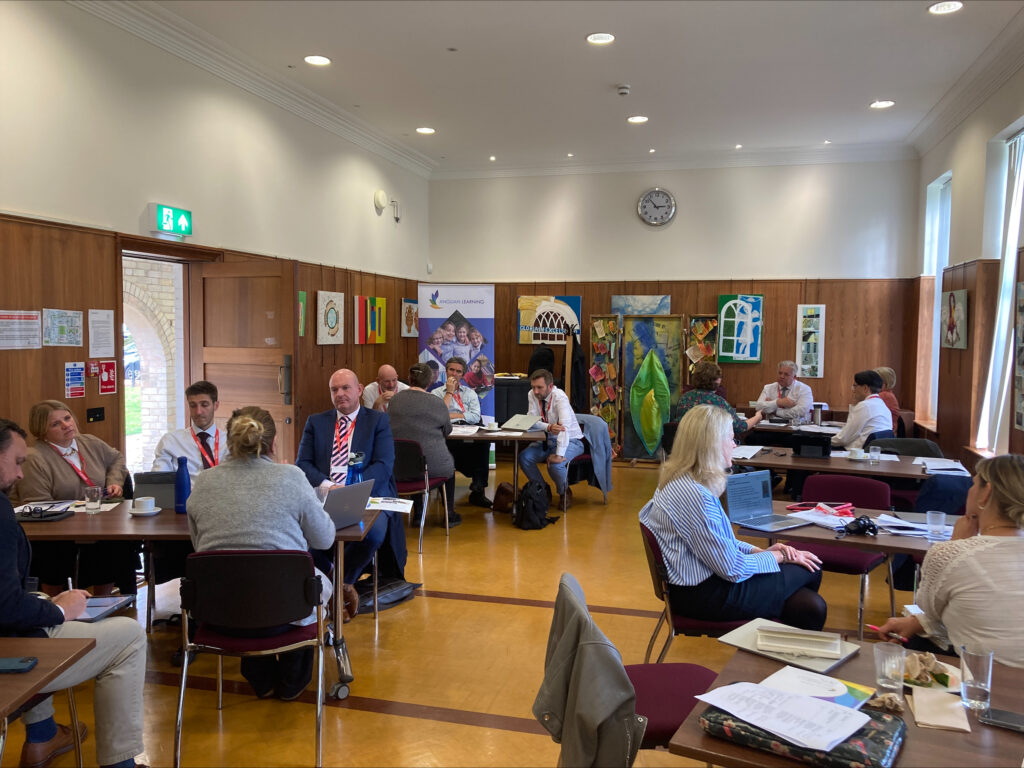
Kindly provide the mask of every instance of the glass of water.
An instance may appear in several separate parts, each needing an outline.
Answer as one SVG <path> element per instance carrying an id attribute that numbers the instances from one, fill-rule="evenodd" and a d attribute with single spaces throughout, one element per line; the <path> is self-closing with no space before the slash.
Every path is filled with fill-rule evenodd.
<path id="1" fill-rule="evenodd" d="M 878 446 L 870 446 L 868 450 L 869 460 L 869 464 L 876 464 L 880 463 L 881 448 Z"/>
<path id="2" fill-rule="evenodd" d="M 894 643 L 880 642 L 874 644 L 874 656 L 876 675 L 876 683 L 881 693 L 894 693 L 901 696 L 904 682 L 905 647 Z"/>
<path id="3" fill-rule="evenodd" d="M 959 651 L 961 662 L 961 697 L 963 705 L 968 709 L 983 711 L 989 709 L 993 652 L 981 650 L 975 646 L 971 649 L 961 644 Z"/>
<path id="4" fill-rule="evenodd" d="M 945 513 L 941 511 L 930 510 L 926 512 L 927 538 L 930 541 L 940 541 L 946 539 L 945 522 Z"/>
<path id="5" fill-rule="evenodd" d="M 97 486 L 89 486 L 84 489 L 85 508 L 87 514 L 96 514 L 101 511 L 101 507 L 104 488 Z"/>

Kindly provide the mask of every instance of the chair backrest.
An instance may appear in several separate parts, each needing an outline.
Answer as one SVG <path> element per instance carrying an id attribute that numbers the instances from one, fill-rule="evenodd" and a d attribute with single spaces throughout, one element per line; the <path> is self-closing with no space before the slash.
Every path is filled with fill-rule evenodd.
<path id="1" fill-rule="evenodd" d="M 917 438 L 881 438 L 873 441 L 872 445 L 880 447 L 883 453 L 920 457 L 944 458 L 940 447 L 932 440 Z"/>
<path id="2" fill-rule="evenodd" d="M 679 422 L 675 421 L 676 422 L 666 422 L 663 426 L 662 447 L 666 457 L 671 453 L 672 448 L 677 431 Z"/>
<path id="3" fill-rule="evenodd" d="M 426 460 L 419 442 L 412 440 L 394 438 L 395 456 L 393 470 L 394 478 L 396 482 L 422 481 L 426 472 Z"/>
<path id="4" fill-rule="evenodd" d="M 891 506 L 891 487 L 884 482 L 863 477 L 844 475 L 817 474 L 807 477 L 802 492 L 803 500 L 809 502 L 831 501 L 836 502 L 849 502 L 859 508 L 888 510 Z"/>
<path id="5" fill-rule="evenodd" d="M 307 551 L 279 550 L 223 550 L 198 552 L 188 556 L 186 563 L 186 575 L 181 581 L 181 605 L 199 622 L 240 629 L 253 629 L 281 626 L 306 618 L 319 603 L 321 584 L 314 571 L 312 558 Z"/>
<path id="6" fill-rule="evenodd" d="M 941 511 L 951 515 L 964 515 L 967 495 L 974 478 L 962 476 L 940 474 L 929 477 L 923 484 L 914 503 L 914 512 Z"/>
<path id="7" fill-rule="evenodd" d="M 863 446 L 865 450 L 876 440 L 886 438 L 896 439 L 895 432 L 891 429 L 884 430 L 880 430 L 869 434 L 865 440 Z"/>
<path id="8" fill-rule="evenodd" d="M 657 599 L 664 601 L 667 595 L 668 573 L 658 541 L 652 531 L 641 522 L 640 527 L 652 582 Z"/>

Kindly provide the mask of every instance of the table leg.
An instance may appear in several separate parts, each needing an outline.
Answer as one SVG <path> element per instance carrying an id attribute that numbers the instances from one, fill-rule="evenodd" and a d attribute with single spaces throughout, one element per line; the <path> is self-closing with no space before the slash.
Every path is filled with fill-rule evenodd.
<path id="1" fill-rule="evenodd" d="M 513 480 L 513 509 L 518 499 L 519 486 L 518 483 L 518 476 L 519 468 L 518 466 L 519 440 L 513 441 L 514 449 Z"/>
<path id="2" fill-rule="evenodd" d="M 147 547 L 145 565 L 147 584 L 146 628 L 147 635 L 152 632 L 152 627 L 155 610 L 155 591 L 156 587 L 155 572 L 155 568 L 151 549 Z"/>

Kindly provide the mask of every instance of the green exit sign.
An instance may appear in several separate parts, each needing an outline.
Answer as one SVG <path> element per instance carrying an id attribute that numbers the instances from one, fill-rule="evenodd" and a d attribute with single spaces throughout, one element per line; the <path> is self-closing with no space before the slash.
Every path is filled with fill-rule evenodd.
<path id="1" fill-rule="evenodd" d="M 153 225 L 153 232 L 185 236 L 191 236 L 193 232 L 193 216 L 192 211 L 156 203 L 151 203 L 152 216 L 150 220 Z"/>

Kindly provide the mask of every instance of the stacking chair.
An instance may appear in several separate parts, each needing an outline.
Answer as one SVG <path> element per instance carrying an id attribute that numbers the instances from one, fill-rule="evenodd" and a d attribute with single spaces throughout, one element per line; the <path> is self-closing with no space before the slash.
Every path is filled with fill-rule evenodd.
<path id="1" fill-rule="evenodd" d="M 641 523 L 640 527 L 653 585 L 656 597 L 664 603 L 664 609 L 651 636 L 645 656 L 645 664 L 649 662 L 662 624 L 667 621 L 669 629 L 668 635 L 656 662 L 660 665 L 667 653 L 675 635 L 718 637 L 747 623 L 747 620 L 718 622 L 693 619 L 676 615 L 672 611 L 669 597 L 667 569 L 660 547 L 655 536 L 651 530 Z"/>
<path id="2" fill-rule="evenodd" d="M 395 457 L 393 472 L 398 494 L 404 496 L 422 494 L 421 513 L 418 552 L 422 554 L 423 537 L 430 491 L 439 488 L 444 506 L 445 532 L 449 536 L 446 490 L 444 486 L 447 478 L 429 476 L 429 469 L 421 447 L 417 441 L 402 439 L 394 439 Z"/>
<path id="3" fill-rule="evenodd" d="M 675 732 L 697 703 L 695 696 L 706 692 L 715 678 L 715 672 L 701 666 L 687 663 L 623 665 L 620 653 L 595 624 L 587 608 L 583 591 L 574 576 L 565 572 L 560 581 L 545 658 L 545 679 L 533 706 L 534 716 L 562 747 L 559 765 L 631 766 L 639 749 L 666 747 Z M 587 693 L 601 691 L 600 702 L 596 702 Z M 603 711 L 599 722 L 597 706 Z"/>
<path id="4" fill-rule="evenodd" d="M 183 711 L 190 659 L 193 652 L 213 653 L 218 656 L 217 685 L 217 710 L 222 709 L 224 655 L 238 657 L 271 655 L 308 647 L 316 648 L 316 767 L 321 767 L 323 685 L 324 621 L 320 601 L 321 585 L 308 552 L 284 550 L 242 551 L 223 550 L 194 553 L 187 558 L 186 574 L 181 583 L 183 661 L 175 731 L 174 766 L 180 766 Z M 317 622 L 304 626 L 295 626 L 282 633 L 267 637 L 239 636 L 263 629 L 283 626 L 307 618 L 315 608 Z M 190 616 L 197 624 L 194 641 L 188 638 Z M 228 634 L 232 630 L 238 631 L 240 635 Z"/>
<path id="5" fill-rule="evenodd" d="M 895 434 L 892 429 L 887 429 L 885 430 L 879 430 L 868 435 L 863 444 L 864 451 L 865 449 L 866 451 L 873 442 L 880 439 L 895 439 Z"/>
<path id="6" fill-rule="evenodd" d="M 9 725 L 17 720 L 22 714 L 43 702 L 52 693 L 36 694 L 19 708 L 9 714 L 4 718 L 0 718 L 0 762 L 2 762 Z M 68 687 L 66 691 L 68 698 L 68 702 L 70 725 L 72 732 L 77 768 L 82 768 L 83 762 L 81 735 L 73 687 Z"/>
<path id="7" fill-rule="evenodd" d="M 940 447 L 931 440 L 915 438 L 897 438 L 882 438 L 874 441 L 872 445 L 880 448 L 883 453 L 918 457 L 943 458 L 943 454 Z M 891 489 L 891 496 L 894 509 L 913 510 L 921 485 L 919 481 L 895 479 L 889 482 Z"/>
<path id="8" fill-rule="evenodd" d="M 890 488 L 886 483 L 871 479 L 856 476 L 819 474 L 808 477 L 804 485 L 803 498 L 807 502 L 832 501 L 849 502 L 860 508 L 888 510 L 890 506 Z M 863 622 L 864 600 L 869 571 L 886 562 L 889 570 L 890 616 L 895 614 L 895 598 L 891 560 L 884 553 L 859 550 L 848 547 L 800 543 L 797 548 L 812 552 L 821 559 L 823 571 L 860 575 L 860 585 L 857 622 L 858 638 L 863 640 Z"/>

